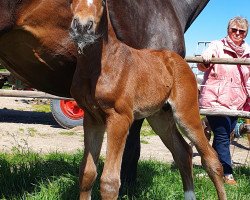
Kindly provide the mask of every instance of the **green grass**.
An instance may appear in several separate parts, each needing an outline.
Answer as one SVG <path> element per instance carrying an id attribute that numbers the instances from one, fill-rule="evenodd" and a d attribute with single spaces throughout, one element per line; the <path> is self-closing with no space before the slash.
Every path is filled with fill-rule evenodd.
<path id="1" fill-rule="evenodd" d="M 7 83 L 5 83 L 3 87 L 0 89 L 11 90 L 11 85 Z"/>
<path id="2" fill-rule="evenodd" d="M 61 135 L 69 136 L 76 135 L 77 135 L 77 133 L 73 131 L 62 131 L 58 133 Z"/>
<path id="3" fill-rule="evenodd" d="M 38 105 L 33 105 L 32 107 L 35 112 L 43 112 L 47 113 L 51 112 L 50 105 L 48 104 L 40 104 Z"/>
<path id="4" fill-rule="evenodd" d="M 6 199 L 17 200 L 21 199 L 34 200 L 64 200 L 69 199 L 71 200 L 78 199 L 78 169 L 80 161 L 82 157 L 82 153 L 80 151 L 73 155 L 65 154 L 53 153 L 46 155 L 39 155 L 34 153 L 28 152 L 24 154 L 17 153 L 9 154 L 0 154 L 0 199 Z M 139 163 L 138 170 L 137 183 L 132 187 L 123 189 L 122 195 L 120 197 L 121 200 L 176 200 L 183 199 L 182 183 L 178 171 L 174 165 L 168 165 L 154 161 L 143 161 Z M 250 168 L 244 167 L 235 168 L 235 176 L 238 182 L 238 187 L 227 186 L 226 189 L 229 200 L 246 200 L 250 199 Z M 197 174 L 205 172 L 201 167 L 194 167 L 195 184 L 197 199 L 213 200 L 217 198 L 215 190 L 211 182 L 208 178 L 198 178 Z M 100 199 L 99 186 L 99 180 L 104 161 L 101 160 L 98 168 L 99 174 L 92 193 L 92 199 L 96 200 Z"/>
<path id="5" fill-rule="evenodd" d="M 0 72 L 6 72 L 9 71 L 5 68 L 0 64 Z"/>
<path id="6" fill-rule="evenodd" d="M 144 120 L 142 125 L 141 132 L 140 131 L 141 136 L 149 136 L 156 135 L 147 121 L 148 120 Z"/>

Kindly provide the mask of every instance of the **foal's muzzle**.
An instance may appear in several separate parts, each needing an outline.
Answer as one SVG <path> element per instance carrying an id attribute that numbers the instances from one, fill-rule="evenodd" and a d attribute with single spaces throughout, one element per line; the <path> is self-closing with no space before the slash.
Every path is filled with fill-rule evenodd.
<path id="1" fill-rule="evenodd" d="M 72 21 L 70 31 L 70 35 L 71 37 L 77 45 L 78 47 L 78 52 L 83 52 L 83 49 L 88 46 L 90 46 L 95 43 L 100 37 L 101 36 L 95 33 L 95 29 L 94 22 L 91 20 L 86 20 L 86 22 L 85 23 L 80 21 L 79 18 L 75 17 Z"/>
<path id="2" fill-rule="evenodd" d="M 85 21 L 87 22 L 80 22 L 79 18 L 78 17 L 74 17 L 71 24 L 71 30 L 79 34 L 93 34 L 94 32 L 94 24 L 93 20 L 89 19 Z"/>

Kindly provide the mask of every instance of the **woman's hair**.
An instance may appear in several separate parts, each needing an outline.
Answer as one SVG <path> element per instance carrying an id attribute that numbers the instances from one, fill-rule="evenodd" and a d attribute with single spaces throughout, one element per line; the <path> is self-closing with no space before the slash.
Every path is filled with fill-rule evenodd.
<path id="1" fill-rule="evenodd" d="M 227 30 L 229 31 L 229 30 L 232 26 L 236 24 L 236 25 L 241 27 L 246 30 L 246 34 L 248 31 L 249 24 L 247 19 L 239 16 L 237 16 L 233 18 L 229 21 Z"/>

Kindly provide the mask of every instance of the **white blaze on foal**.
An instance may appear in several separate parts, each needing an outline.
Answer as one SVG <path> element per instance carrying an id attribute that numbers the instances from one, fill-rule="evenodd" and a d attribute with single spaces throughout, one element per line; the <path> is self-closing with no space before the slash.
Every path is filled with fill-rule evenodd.
<path id="1" fill-rule="evenodd" d="M 93 0 L 87 0 L 87 5 L 89 6 L 93 4 Z"/>

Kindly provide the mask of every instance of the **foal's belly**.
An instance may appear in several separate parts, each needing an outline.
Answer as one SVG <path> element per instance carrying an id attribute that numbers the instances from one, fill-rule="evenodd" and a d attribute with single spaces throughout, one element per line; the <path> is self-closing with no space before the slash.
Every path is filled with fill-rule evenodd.
<path id="1" fill-rule="evenodd" d="M 152 115 L 153 114 L 157 112 L 161 109 L 162 105 L 161 107 L 158 107 L 151 110 L 152 109 L 148 110 L 145 109 L 141 110 L 135 110 L 134 113 L 134 119 L 136 120 L 140 119 L 145 118 Z"/>
<path id="2" fill-rule="evenodd" d="M 145 118 L 157 112 L 163 107 L 165 103 L 167 103 L 168 98 L 170 93 L 169 92 L 167 89 L 165 94 L 161 94 L 164 96 L 159 96 L 153 100 L 148 99 L 148 101 L 144 101 L 144 99 L 138 99 L 134 106 L 133 115 L 134 113 L 134 119 L 138 119 Z"/>

